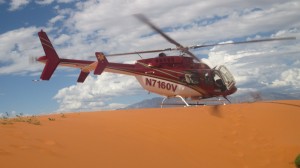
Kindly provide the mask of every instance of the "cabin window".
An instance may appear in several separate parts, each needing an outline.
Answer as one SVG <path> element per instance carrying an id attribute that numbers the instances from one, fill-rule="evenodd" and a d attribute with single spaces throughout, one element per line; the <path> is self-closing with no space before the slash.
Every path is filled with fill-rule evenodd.
<path id="1" fill-rule="evenodd" d="M 199 81 L 200 79 L 199 75 L 195 74 L 185 74 L 185 79 L 188 84 L 199 84 Z"/>
<path id="2" fill-rule="evenodd" d="M 210 78 L 208 73 L 205 73 L 204 76 L 205 82 L 208 83 L 210 82 Z"/>
<path id="3" fill-rule="evenodd" d="M 206 85 L 212 85 L 215 83 L 213 81 L 210 73 L 207 72 L 203 74 L 204 76 L 204 80 Z"/>

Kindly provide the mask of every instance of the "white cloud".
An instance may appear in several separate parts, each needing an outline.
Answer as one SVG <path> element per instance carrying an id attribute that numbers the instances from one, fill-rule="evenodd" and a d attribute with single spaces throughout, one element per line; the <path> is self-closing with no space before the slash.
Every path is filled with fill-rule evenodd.
<path id="1" fill-rule="evenodd" d="M 35 4 L 36 3 L 40 5 L 46 5 L 50 4 L 54 2 L 54 0 L 35 0 Z"/>
<path id="2" fill-rule="evenodd" d="M 114 103 L 110 102 L 112 98 L 117 97 L 121 95 L 132 95 L 137 94 L 140 90 L 138 83 L 134 77 L 127 76 L 115 74 L 103 73 L 102 75 L 95 78 L 91 76 L 88 77 L 84 83 L 78 83 L 74 85 L 61 89 L 54 97 L 60 105 L 58 111 L 62 111 L 93 110 L 97 109 L 98 110 L 104 110 L 114 108 L 120 108 L 125 106 L 124 104 Z"/>
<path id="3" fill-rule="evenodd" d="M 74 0 L 57 0 L 58 3 L 69 3 L 74 2 Z"/>
<path id="4" fill-rule="evenodd" d="M 10 0 L 10 4 L 8 5 L 10 5 L 8 10 L 11 11 L 15 11 L 30 4 L 33 0 Z M 77 1 L 71 0 L 34 0 L 35 3 L 39 5 L 49 5 L 55 2 L 60 3 L 72 3 Z M 0 0 L 0 4 L 5 3 L 5 1 L 4 0 Z"/>
<path id="5" fill-rule="evenodd" d="M 43 54 L 42 50 L 40 47 L 39 41 L 37 37 L 36 38 L 36 34 L 38 30 L 36 27 L 30 27 L 26 28 L 22 28 L 10 31 L 0 35 L 0 48 L 1 52 L 0 57 L 0 63 L 4 64 L 0 67 L 0 74 L 20 73 L 21 72 L 35 71 L 41 68 L 38 67 L 40 66 L 29 66 L 29 58 L 32 56 L 38 56 Z"/>
<path id="6" fill-rule="evenodd" d="M 19 9 L 24 6 L 25 6 L 30 3 L 30 0 L 11 0 L 9 9 L 7 10 L 12 11 L 14 11 Z"/>
<path id="7" fill-rule="evenodd" d="M 287 91 L 291 93 L 298 90 L 300 85 L 299 80 L 299 73 L 300 69 L 299 62 L 300 44 L 298 40 L 293 40 L 291 41 L 287 41 L 271 42 L 242 45 L 218 46 L 210 50 L 209 57 L 205 61 L 209 62 L 212 67 L 221 64 L 225 64 L 234 75 L 237 82 L 238 92 L 251 88 L 258 90 L 261 90 L 269 88 L 273 88 L 279 91 L 285 88 L 291 88 Z M 300 30 L 294 31 L 282 30 L 270 36 L 275 36 L 279 34 L 286 35 L 299 36 Z"/>
<path id="8" fill-rule="evenodd" d="M 289 69 L 282 72 L 280 77 L 279 79 L 275 79 L 272 83 L 272 86 L 279 87 L 285 86 L 289 86 L 294 88 L 296 89 L 300 89 L 300 68 L 291 68 L 293 69 Z"/>
<path id="9" fill-rule="evenodd" d="M 58 45 L 68 42 L 71 38 L 69 35 L 63 34 L 61 35 L 57 38 L 56 38 L 54 42 L 57 46 Z"/>
<path id="10" fill-rule="evenodd" d="M 49 20 L 49 23 L 52 24 L 53 24 L 64 19 L 65 17 L 61 15 L 58 15 Z"/>

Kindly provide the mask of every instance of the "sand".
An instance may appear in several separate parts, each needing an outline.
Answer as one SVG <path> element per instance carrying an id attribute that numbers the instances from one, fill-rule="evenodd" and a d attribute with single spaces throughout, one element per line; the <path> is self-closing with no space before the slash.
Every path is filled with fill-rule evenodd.
<path id="1" fill-rule="evenodd" d="M 190 168 L 197 167 L 210 167 L 257 168 L 261 167 L 284 168 L 295 168 L 294 161 L 300 150 L 300 99 L 291 101 L 282 101 L 249 103 L 214 106 L 188 107 L 157 109 L 119 110 L 121 111 L 68 113 L 63 115 L 39 116 L 40 125 L 36 125 L 25 122 L 13 122 L 13 124 L 0 124 L 0 168 L 35 167 L 51 168 L 56 167 L 128 167 L 132 168 L 149 167 L 186 167 Z"/>

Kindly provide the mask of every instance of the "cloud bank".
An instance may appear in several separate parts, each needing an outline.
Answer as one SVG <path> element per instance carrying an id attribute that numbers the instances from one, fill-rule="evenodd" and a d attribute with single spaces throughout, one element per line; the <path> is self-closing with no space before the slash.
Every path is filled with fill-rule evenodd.
<path id="1" fill-rule="evenodd" d="M 60 106 L 58 111 L 67 111 L 90 110 L 97 110 L 101 109 L 101 110 L 122 108 L 126 106 L 126 104 L 118 103 L 109 103 L 112 99 L 117 97 L 121 95 L 128 95 L 126 96 L 137 94 L 141 92 L 140 87 L 137 82 L 135 78 L 117 74 L 112 74 L 104 73 L 104 74 L 95 78 L 89 76 L 84 83 L 78 83 L 74 85 L 62 89 L 56 94 L 54 98 L 59 102 Z"/>

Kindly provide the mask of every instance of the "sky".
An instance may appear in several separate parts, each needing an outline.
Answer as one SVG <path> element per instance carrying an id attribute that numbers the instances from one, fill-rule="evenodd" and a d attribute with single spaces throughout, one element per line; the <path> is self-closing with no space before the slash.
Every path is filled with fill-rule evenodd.
<path id="1" fill-rule="evenodd" d="M 76 83 L 80 71 L 76 69 L 64 68 L 58 68 L 52 77 L 50 81 L 33 82 L 36 78 L 38 80 L 44 65 L 28 61 L 32 58 L 44 55 L 37 33 L 42 29 L 47 33 L 61 58 L 96 60 L 94 53 L 98 51 L 111 54 L 115 53 L 175 47 L 134 17 L 133 14 L 142 13 L 175 40 L 185 46 L 255 39 L 294 36 L 297 40 L 281 41 L 241 45 L 218 46 L 191 51 L 212 67 L 222 64 L 226 65 L 233 74 L 237 83 L 238 91 L 235 95 L 251 92 L 270 92 L 282 94 L 299 99 L 300 95 L 300 4 L 299 0 L 254 0 L 250 1 L 242 0 L 212 0 L 208 1 L 188 0 L 91 0 L 84 1 L 68 0 L 0 0 L 0 96 L 0 114 L 8 113 L 17 114 L 41 114 L 59 112 L 104 110 L 118 109 L 142 100 L 158 96 L 144 91 L 134 77 L 108 73 L 104 73 L 99 76 L 90 75 L 83 84 Z M 109 58 L 109 62 L 133 63 L 140 58 L 137 54 L 124 57 Z M 158 55 L 154 54 L 141 55 L 144 59 Z M 180 53 L 174 53 L 166 53 L 172 55 Z"/>

